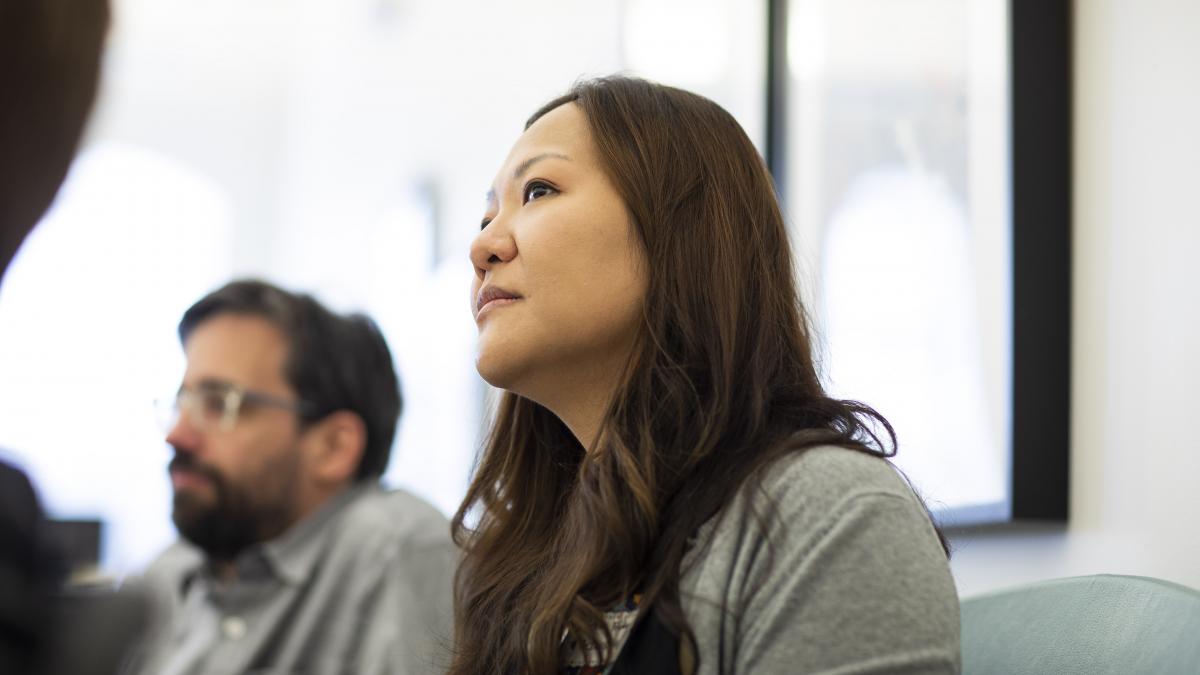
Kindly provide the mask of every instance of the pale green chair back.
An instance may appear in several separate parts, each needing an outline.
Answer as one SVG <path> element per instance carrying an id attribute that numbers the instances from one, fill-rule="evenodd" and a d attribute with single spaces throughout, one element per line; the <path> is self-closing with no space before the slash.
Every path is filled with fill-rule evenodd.
<path id="1" fill-rule="evenodd" d="M 961 605 L 963 666 L 964 675 L 1076 675 L 1176 675 L 1200 675 L 1200 592 L 1177 584 L 1144 577 L 1100 575 L 1054 580 L 964 599 Z"/>

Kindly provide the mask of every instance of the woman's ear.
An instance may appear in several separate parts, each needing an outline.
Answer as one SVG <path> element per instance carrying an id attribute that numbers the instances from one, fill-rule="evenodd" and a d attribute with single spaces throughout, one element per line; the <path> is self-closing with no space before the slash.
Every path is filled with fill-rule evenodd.
<path id="1" fill-rule="evenodd" d="M 314 445 L 312 459 L 313 474 L 319 482 L 328 485 L 334 485 L 353 481 L 365 449 L 366 441 L 366 431 L 365 424 L 359 414 L 346 410 L 341 410 L 332 413 L 320 420 L 310 431 Z"/>

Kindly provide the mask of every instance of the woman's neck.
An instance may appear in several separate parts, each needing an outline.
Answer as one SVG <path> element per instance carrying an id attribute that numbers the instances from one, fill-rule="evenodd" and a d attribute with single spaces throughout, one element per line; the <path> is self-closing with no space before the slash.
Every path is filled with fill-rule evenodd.
<path id="1" fill-rule="evenodd" d="M 517 392 L 535 401 L 555 414 L 568 428 L 585 450 L 592 450 L 601 432 L 603 423 L 625 369 L 626 359 L 622 358 L 620 362 L 608 363 L 576 364 L 570 367 L 554 368 L 553 379 L 529 388 L 529 393 Z"/>

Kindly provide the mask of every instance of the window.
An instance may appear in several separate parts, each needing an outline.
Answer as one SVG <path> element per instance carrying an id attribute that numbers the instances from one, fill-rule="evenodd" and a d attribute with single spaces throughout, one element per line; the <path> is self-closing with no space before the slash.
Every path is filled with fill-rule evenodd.
<path id="1" fill-rule="evenodd" d="M 212 181 L 167 157 L 130 145 L 107 141 L 90 147 L 77 159 L 55 204 L 13 261 L 0 292 L 0 411 L 0 446 L 32 476 L 51 517 L 97 519 L 104 523 L 104 567 L 116 571 L 132 571 L 171 541 L 170 497 L 165 468 L 169 454 L 154 419 L 153 398 L 175 391 L 184 368 L 175 328 L 179 316 L 196 298 L 228 277 L 231 267 L 231 210 L 228 196 Z"/>

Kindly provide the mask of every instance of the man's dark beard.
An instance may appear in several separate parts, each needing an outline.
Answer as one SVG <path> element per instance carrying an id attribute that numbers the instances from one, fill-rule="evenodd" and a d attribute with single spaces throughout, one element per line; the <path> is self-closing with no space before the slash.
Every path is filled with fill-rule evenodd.
<path id="1" fill-rule="evenodd" d="M 211 481 L 215 498 L 213 504 L 206 504 L 188 492 L 177 492 L 174 497 L 172 518 L 181 536 L 206 553 L 211 560 L 230 561 L 247 548 L 282 531 L 286 527 L 287 517 L 285 504 L 267 505 L 251 503 L 246 492 L 236 490 L 216 469 L 200 464 L 191 453 L 177 452 L 167 469 L 185 469 L 206 477 Z"/>

